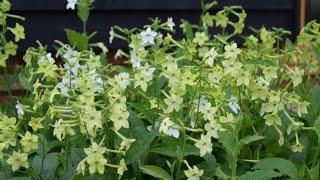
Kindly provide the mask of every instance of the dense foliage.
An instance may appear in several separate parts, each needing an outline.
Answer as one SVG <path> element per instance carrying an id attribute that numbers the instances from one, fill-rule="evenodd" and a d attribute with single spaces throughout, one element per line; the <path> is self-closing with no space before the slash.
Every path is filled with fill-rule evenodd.
<path id="1" fill-rule="evenodd" d="M 225 7 L 214 15 L 209 11 L 217 2 L 201 3 L 203 9 L 200 22 L 197 26 L 182 19 L 180 27 L 184 35 L 180 40 L 174 38 L 176 24 L 171 17 L 164 22 L 158 19 L 152 19 L 150 24 L 142 28 L 128 29 L 116 26 L 110 30 L 110 43 L 115 40 L 122 40 L 128 43 L 128 50 L 118 50 L 115 57 L 124 60 L 121 66 L 108 64 L 106 60 L 107 49 L 103 43 L 90 43 L 90 38 L 96 33 L 88 34 L 86 25 L 93 0 L 68 0 L 67 8 L 76 9 L 83 24 L 83 32 L 66 29 L 69 44 L 56 41 L 59 47 L 55 55 L 46 51 L 46 47 L 40 43 L 38 47 L 30 47 L 24 55 L 25 67 L 19 76 L 20 84 L 27 92 L 14 106 L 7 102 L 1 106 L 0 130 L 0 177 L 6 179 L 17 177 L 32 179 L 145 179 L 155 178 L 167 180 L 174 179 L 257 179 L 319 179 L 320 117 L 320 88 L 319 84 L 320 42 L 320 24 L 312 21 L 303 28 L 295 44 L 285 38 L 290 33 L 282 28 L 265 29 L 252 29 L 252 34 L 242 35 L 245 24 L 246 13 L 240 6 Z M 14 28 L 9 28 L 16 40 L 23 39 L 20 24 Z M 242 48 L 234 41 L 235 37 L 243 39 Z M 213 29 L 219 33 L 213 35 L 208 32 Z M 0 7 L 9 2 L 3 1 Z"/>

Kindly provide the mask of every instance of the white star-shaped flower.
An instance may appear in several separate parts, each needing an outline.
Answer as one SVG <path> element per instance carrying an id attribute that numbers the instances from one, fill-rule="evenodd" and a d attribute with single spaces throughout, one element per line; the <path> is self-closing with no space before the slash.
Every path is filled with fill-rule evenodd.
<path id="1" fill-rule="evenodd" d="M 144 46 L 153 45 L 155 43 L 154 40 L 157 35 L 157 32 L 151 30 L 150 26 L 149 28 L 146 28 L 148 29 L 140 33 L 141 39 Z"/>

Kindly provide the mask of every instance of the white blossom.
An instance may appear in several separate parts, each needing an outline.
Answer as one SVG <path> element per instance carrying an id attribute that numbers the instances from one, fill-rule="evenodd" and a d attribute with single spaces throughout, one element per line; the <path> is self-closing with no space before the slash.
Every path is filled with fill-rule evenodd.
<path id="1" fill-rule="evenodd" d="M 148 29 L 140 33 L 141 39 L 144 46 L 153 45 L 155 43 L 154 40 L 157 35 L 157 32 L 151 30 L 150 26 L 149 28 L 146 28 Z"/>
<path id="2" fill-rule="evenodd" d="M 16 111 L 17 109 L 17 114 L 20 115 L 24 115 L 23 105 L 18 101 L 16 105 L 15 104 Z"/>
<path id="3" fill-rule="evenodd" d="M 173 30 L 174 25 L 175 27 L 175 22 L 174 24 L 173 20 L 172 17 L 168 18 L 166 24 L 167 22 L 167 25 L 172 32 Z"/>
<path id="4" fill-rule="evenodd" d="M 77 2 L 77 0 L 67 0 L 67 2 L 66 9 L 70 9 L 74 10 L 75 8 L 75 6 Z"/>

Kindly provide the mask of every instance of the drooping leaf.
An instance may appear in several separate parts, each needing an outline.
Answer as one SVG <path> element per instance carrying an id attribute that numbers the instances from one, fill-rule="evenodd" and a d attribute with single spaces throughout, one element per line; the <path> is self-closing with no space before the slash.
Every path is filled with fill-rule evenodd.
<path id="1" fill-rule="evenodd" d="M 251 136 L 247 136 L 241 139 L 238 143 L 238 150 L 242 149 L 243 147 L 244 146 L 256 141 L 266 138 L 264 136 L 254 135 L 249 135 Z"/>
<path id="2" fill-rule="evenodd" d="M 144 174 L 147 174 L 154 177 L 155 178 L 163 180 L 172 180 L 172 178 L 169 174 L 168 172 L 167 172 L 163 169 L 159 167 L 151 165 L 144 165 L 140 167 L 140 168 Z"/>
<path id="3" fill-rule="evenodd" d="M 86 50 L 88 47 L 89 41 L 89 37 L 85 34 L 82 33 L 82 34 L 73 30 L 67 29 L 65 29 L 65 30 L 67 37 L 68 40 L 71 45 L 80 50 Z"/>

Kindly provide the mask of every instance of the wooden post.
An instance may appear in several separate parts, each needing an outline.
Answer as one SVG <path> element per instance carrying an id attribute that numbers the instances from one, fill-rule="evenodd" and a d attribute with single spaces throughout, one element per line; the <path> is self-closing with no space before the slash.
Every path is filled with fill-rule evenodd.
<path id="1" fill-rule="evenodd" d="M 300 30 L 304 27 L 306 18 L 306 10 L 305 12 L 306 8 L 306 0 L 300 0 Z"/>

